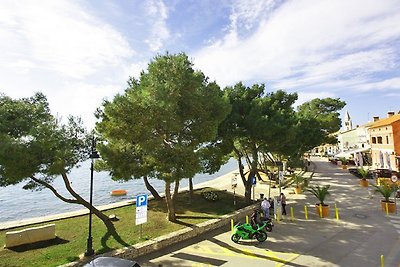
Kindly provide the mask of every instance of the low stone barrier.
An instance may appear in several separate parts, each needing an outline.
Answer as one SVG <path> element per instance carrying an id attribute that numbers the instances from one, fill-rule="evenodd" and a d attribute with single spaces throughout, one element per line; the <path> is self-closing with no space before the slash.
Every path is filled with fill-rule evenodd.
<path id="1" fill-rule="evenodd" d="M 155 251 L 197 236 L 207 232 L 221 227 L 230 225 L 231 218 L 235 221 L 242 219 L 253 211 L 254 208 L 259 206 L 259 203 L 257 203 L 237 211 L 228 215 L 224 215 L 217 219 L 212 219 L 197 225 L 185 228 L 172 233 L 155 238 L 154 239 L 125 248 L 116 250 L 100 255 L 96 255 L 96 257 L 103 256 L 113 256 L 130 260 L 135 260 L 137 257 L 145 255 Z M 82 266 L 91 259 L 86 259 L 83 261 L 77 261 L 62 266 L 64 267 L 77 267 Z"/>
<path id="2" fill-rule="evenodd" d="M 49 224 L 43 226 L 33 227 L 16 231 L 6 232 L 5 241 L 5 247 L 9 248 L 14 247 L 19 245 L 28 244 L 40 241 L 50 240 L 56 238 L 55 229 L 55 224 Z"/>

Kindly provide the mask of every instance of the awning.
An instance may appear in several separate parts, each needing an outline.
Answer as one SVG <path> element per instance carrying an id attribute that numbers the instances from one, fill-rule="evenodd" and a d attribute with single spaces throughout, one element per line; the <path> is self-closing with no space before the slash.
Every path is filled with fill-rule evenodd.
<path id="1" fill-rule="evenodd" d="M 352 149 L 344 151 L 342 151 L 334 156 L 334 158 L 338 158 L 343 157 L 347 158 L 352 157 L 354 158 L 356 153 L 365 152 L 370 151 L 370 148 L 358 148 L 356 149 Z"/>

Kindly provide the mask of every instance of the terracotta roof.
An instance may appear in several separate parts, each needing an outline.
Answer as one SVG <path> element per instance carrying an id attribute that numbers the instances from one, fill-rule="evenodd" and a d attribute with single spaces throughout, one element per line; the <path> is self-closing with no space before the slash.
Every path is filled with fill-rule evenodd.
<path id="1" fill-rule="evenodd" d="M 391 125 L 392 123 L 397 121 L 400 120 L 400 114 L 395 114 L 388 118 L 382 119 L 379 120 L 372 124 L 373 125 L 369 128 L 374 128 L 383 126 L 387 125 Z"/>

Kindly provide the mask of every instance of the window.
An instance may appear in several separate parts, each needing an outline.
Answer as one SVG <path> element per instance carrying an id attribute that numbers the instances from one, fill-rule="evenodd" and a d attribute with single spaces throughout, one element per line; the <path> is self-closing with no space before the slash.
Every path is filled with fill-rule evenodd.
<path id="1" fill-rule="evenodd" d="M 382 144 L 383 142 L 382 141 L 382 137 L 380 136 L 377 137 L 377 142 L 378 144 Z"/>
<path id="2" fill-rule="evenodd" d="M 372 143 L 375 144 L 376 144 L 376 137 L 372 137 Z"/>
<path id="3" fill-rule="evenodd" d="M 386 143 L 389 144 L 389 136 L 386 136 Z"/>

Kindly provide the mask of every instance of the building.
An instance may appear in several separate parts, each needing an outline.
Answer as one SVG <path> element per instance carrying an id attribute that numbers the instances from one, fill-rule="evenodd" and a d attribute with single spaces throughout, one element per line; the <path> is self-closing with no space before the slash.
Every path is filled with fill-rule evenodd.
<path id="1" fill-rule="evenodd" d="M 372 166 L 377 169 L 381 168 L 399 171 L 400 163 L 400 114 L 394 114 L 394 112 L 388 112 L 387 118 L 378 120 L 375 116 L 375 121 L 368 130 L 370 137 L 371 152 L 372 162 Z"/>
<path id="2" fill-rule="evenodd" d="M 351 118 L 347 111 L 344 118 L 344 126 L 342 131 L 338 135 L 338 149 L 335 158 L 345 157 L 345 158 L 354 160 L 357 165 L 370 164 L 370 158 L 369 153 L 370 149 L 368 128 L 373 124 L 372 122 L 359 126 L 357 125 L 354 129 Z"/>

